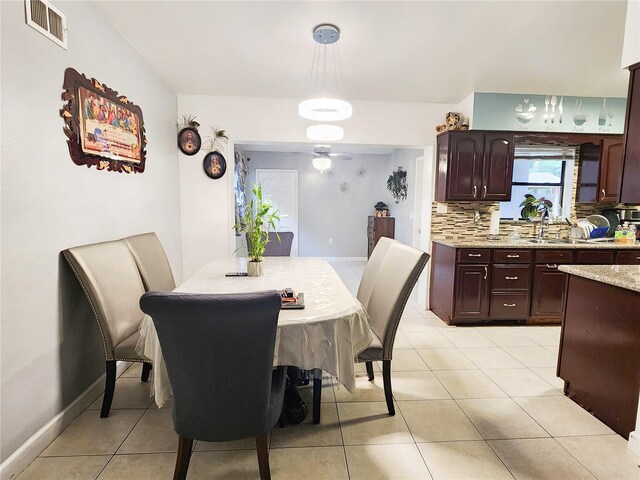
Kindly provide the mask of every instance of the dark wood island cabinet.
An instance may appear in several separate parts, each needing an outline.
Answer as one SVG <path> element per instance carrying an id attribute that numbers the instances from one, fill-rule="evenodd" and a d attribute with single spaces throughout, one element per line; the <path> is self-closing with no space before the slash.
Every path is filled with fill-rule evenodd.
<path id="1" fill-rule="evenodd" d="M 566 267 L 569 276 L 567 290 L 566 312 L 563 319 L 557 370 L 557 375 L 565 381 L 565 394 L 619 434 L 628 439 L 636 424 L 640 386 L 640 320 L 638 316 L 640 309 L 640 266 L 578 266 Z"/>

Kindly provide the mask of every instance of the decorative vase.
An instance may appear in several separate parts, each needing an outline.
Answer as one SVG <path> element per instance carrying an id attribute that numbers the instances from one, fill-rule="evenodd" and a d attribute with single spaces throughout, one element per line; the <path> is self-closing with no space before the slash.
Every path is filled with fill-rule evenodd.
<path id="1" fill-rule="evenodd" d="M 247 263 L 247 275 L 251 277 L 255 277 L 262 276 L 263 274 L 263 262 L 261 261 L 250 261 L 248 262 Z"/>

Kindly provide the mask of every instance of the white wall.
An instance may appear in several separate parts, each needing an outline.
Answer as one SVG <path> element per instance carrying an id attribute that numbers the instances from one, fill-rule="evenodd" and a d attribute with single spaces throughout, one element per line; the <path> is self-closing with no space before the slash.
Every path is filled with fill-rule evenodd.
<path id="1" fill-rule="evenodd" d="M 205 263 L 213 259 L 230 256 L 235 248 L 234 238 L 231 234 L 233 204 L 232 185 L 232 175 L 228 175 L 217 181 L 203 181 L 201 171 L 202 153 L 192 157 L 181 157 L 180 162 L 180 181 L 182 221 L 184 276 L 189 276 Z M 305 130 L 309 123 L 297 115 L 297 105 L 300 99 L 212 96 L 178 94 L 178 114 L 192 114 L 197 116 L 203 133 L 215 125 L 226 130 L 234 143 L 294 142 L 306 142 Z M 343 142 L 351 144 L 410 146 L 433 145 L 435 138 L 435 126 L 443 122 L 446 113 L 455 109 L 456 104 L 437 104 L 355 101 L 353 105 L 354 113 L 352 118 L 343 122 L 346 133 Z M 232 155 L 227 154 L 228 172 L 232 171 Z"/>
<path id="2" fill-rule="evenodd" d="M 3 461 L 34 433 L 72 402 L 104 372 L 104 356 L 95 322 L 80 297 L 68 298 L 75 285 L 59 255 L 64 248 L 155 230 L 166 250 L 177 279 L 181 278 L 181 256 L 176 135 L 174 122 L 177 114 L 177 97 L 90 2 L 55 2 L 67 14 L 69 50 L 65 51 L 25 24 L 24 2 L 1 2 L 1 150 L 2 172 L 1 186 L 2 268 L 1 383 L 1 457 Z M 67 66 L 96 78 L 140 105 L 143 112 L 148 142 L 146 170 L 141 174 L 114 173 L 74 165 L 70 159 L 60 115 L 63 74 Z"/>
<path id="3" fill-rule="evenodd" d="M 625 68 L 636 63 L 640 62 L 640 0 L 628 0 L 625 28 L 624 40 L 622 56 L 621 67 Z"/>
<path id="4" fill-rule="evenodd" d="M 298 171 L 299 212 L 298 229 L 299 256 L 340 257 L 367 257 L 367 217 L 373 214 L 375 204 L 387 196 L 386 184 L 388 155 L 354 154 L 351 160 L 332 160 L 332 174 L 322 173 L 313 167 L 310 158 L 293 157 L 285 153 L 252 151 L 248 155 L 250 159 L 248 185 L 255 181 L 255 169 L 285 169 Z M 361 167 L 366 169 L 366 175 L 360 177 L 356 176 L 356 169 Z M 345 182 L 349 184 L 349 190 L 345 193 L 341 191 L 340 185 Z M 330 236 L 333 240 L 333 244 L 327 243 Z"/>

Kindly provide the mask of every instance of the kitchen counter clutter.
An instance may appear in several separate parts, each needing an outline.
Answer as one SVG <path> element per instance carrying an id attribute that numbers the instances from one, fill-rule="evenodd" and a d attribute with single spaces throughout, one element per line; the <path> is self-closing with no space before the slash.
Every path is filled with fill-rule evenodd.
<path id="1" fill-rule="evenodd" d="M 431 267 L 430 305 L 433 312 L 449 325 L 477 324 L 514 322 L 530 324 L 559 324 L 563 317 L 566 298 L 567 273 L 561 267 L 568 265 L 575 266 L 600 265 L 601 272 L 609 265 L 640 265 L 640 244 L 623 244 L 610 242 L 560 243 L 553 240 L 543 243 L 533 243 L 536 239 L 505 240 L 493 241 L 475 238 L 456 240 L 433 240 Z M 620 281 L 627 276 L 619 274 Z"/>
<path id="2" fill-rule="evenodd" d="M 638 292 L 640 292 L 640 265 L 560 265 L 559 270 L 567 273 L 613 286 Z"/>
<path id="3" fill-rule="evenodd" d="M 549 238 L 543 239 L 542 243 L 536 238 L 524 238 L 516 239 L 502 238 L 499 240 L 491 240 L 476 237 L 476 238 L 455 239 L 439 238 L 433 238 L 432 242 L 456 248 L 512 248 L 557 249 L 561 248 L 580 249 L 636 249 L 640 250 L 640 243 L 631 244 L 615 243 L 612 241 L 604 241 L 582 240 L 572 241 L 568 239 L 559 239 Z"/>
<path id="4" fill-rule="evenodd" d="M 640 324 L 636 313 L 640 311 L 640 266 L 607 265 L 562 265 L 559 270 L 568 273 L 566 307 L 562 325 L 557 375 L 565 381 L 564 393 L 572 400 L 594 415 L 619 434 L 628 439 L 634 428 L 639 432 L 640 424 L 637 420 L 640 385 Z"/>

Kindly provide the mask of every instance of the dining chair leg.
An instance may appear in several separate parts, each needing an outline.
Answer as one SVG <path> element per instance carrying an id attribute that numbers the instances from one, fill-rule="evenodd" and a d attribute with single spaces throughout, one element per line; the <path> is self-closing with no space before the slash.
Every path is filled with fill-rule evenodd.
<path id="1" fill-rule="evenodd" d="M 320 424 L 321 403 L 322 385 L 322 369 L 313 369 L 313 424 Z"/>
<path id="2" fill-rule="evenodd" d="M 373 365 L 372 361 L 368 361 L 366 362 L 365 363 L 366 369 L 369 381 L 373 381 L 375 377 L 374 374 Z"/>
<path id="3" fill-rule="evenodd" d="M 383 360 L 383 378 L 385 397 L 390 417 L 391 416 L 395 415 L 395 410 L 393 402 L 392 390 L 391 383 L 391 360 Z"/>
<path id="4" fill-rule="evenodd" d="M 102 405 L 100 417 L 103 418 L 107 418 L 109 415 L 114 393 L 115 388 L 116 374 L 116 360 L 107 360 L 106 363 L 106 371 L 105 390 Z"/>
<path id="5" fill-rule="evenodd" d="M 283 401 L 283 405 L 280 417 L 279 418 L 278 423 L 280 428 L 284 428 L 286 423 L 286 418 L 284 402 Z"/>
<path id="6" fill-rule="evenodd" d="M 181 436 L 179 436 L 179 442 L 178 451 L 173 480 L 186 480 L 192 449 L 193 443 L 193 439 Z"/>
<path id="7" fill-rule="evenodd" d="M 271 480 L 270 472 L 269 459 L 269 454 L 267 442 L 267 438 L 268 434 L 265 433 L 256 437 L 256 447 L 258 459 L 260 475 L 260 480 Z"/>
<path id="8" fill-rule="evenodd" d="M 144 362 L 143 364 L 141 377 L 141 381 L 143 382 L 147 382 L 149 378 L 150 373 L 152 369 L 152 364 L 147 362 Z"/>

